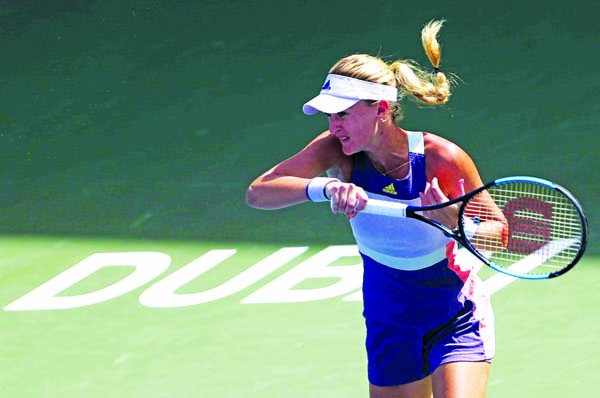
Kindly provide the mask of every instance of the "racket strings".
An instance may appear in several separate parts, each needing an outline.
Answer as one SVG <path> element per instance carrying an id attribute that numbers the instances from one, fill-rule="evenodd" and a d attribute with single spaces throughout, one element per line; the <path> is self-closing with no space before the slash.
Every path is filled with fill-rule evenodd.
<path id="1" fill-rule="evenodd" d="M 476 228 L 470 240 L 472 246 L 484 256 L 500 267 L 510 267 L 517 263 L 535 263 L 535 271 L 528 269 L 522 272 L 533 273 L 552 272 L 569 266 L 580 253 L 584 234 L 582 218 L 576 205 L 563 193 L 550 187 L 527 182 L 517 182 L 493 186 L 477 195 L 466 203 L 461 221 L 466 232 L 468 225 L 476 224 Z"/>

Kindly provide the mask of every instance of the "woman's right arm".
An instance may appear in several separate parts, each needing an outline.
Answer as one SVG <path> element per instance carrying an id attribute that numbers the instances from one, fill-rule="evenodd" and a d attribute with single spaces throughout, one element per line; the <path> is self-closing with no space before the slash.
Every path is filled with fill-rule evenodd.
<path id="1" fill-rule="evenodd" d="M 347 176 L 351 166 L 350 159 L 343 154 L 339 141 L 328 132 L 324 132 L 311 141 L 306 147 L 296 154 L 271 168 L 253 181 L 248 188 L 246 195 L 246 201 L 249 206 L 261 209 L 278 209 L 307 201 L 306 188 L 311 179 L 321 175 L 328 170 L 336 167 L 341 169 L 343 174 Z"/>

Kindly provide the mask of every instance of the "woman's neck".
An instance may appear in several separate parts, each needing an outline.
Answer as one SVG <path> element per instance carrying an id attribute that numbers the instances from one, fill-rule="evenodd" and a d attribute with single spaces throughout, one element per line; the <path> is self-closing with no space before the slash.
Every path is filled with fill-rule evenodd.
<path id="1" fill-rule="evenodd" d="M 408 133 L 394 124 L 390 123 L 389 128 L 388 126 L 380 132 L 376 134 L 372 148 L 365 150 L 369 159 L 376 169 L 382 174 L 387 176 L 395 173 L 406 174 L 407 166 L 409 162 L 408 147 Z"/>

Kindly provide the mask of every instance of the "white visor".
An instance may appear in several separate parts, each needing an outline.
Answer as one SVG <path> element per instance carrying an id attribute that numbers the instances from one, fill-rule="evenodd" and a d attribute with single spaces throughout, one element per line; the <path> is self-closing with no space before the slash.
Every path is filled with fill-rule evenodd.
<path id="1" fill-rule="evenodd" d="M 329 74 L 327 77 L 319 95 L 315 97 L 303 105 L 303 112 L 308 115 L 312 115 L 321 112 L 329 114 L 339 113 L 347 109 L 361 100 L 386 100 L 392 102 L 398 102 L 398 90 L 394 87 L 388 85 L 380 84 L 333 74 Z"/>

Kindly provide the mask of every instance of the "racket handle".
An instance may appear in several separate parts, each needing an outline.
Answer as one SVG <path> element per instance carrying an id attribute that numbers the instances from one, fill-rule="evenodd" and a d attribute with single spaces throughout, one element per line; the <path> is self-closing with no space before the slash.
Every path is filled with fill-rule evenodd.
<path id="1" fill-rule="evenodd" d="M 395 217 L 406 218 L 406 210 L 408 206 L 402 203 L 396 202 L 386 201 L 374 199 L 369 199 L 365 208 L 362 212 L 373 214 Z"/>

